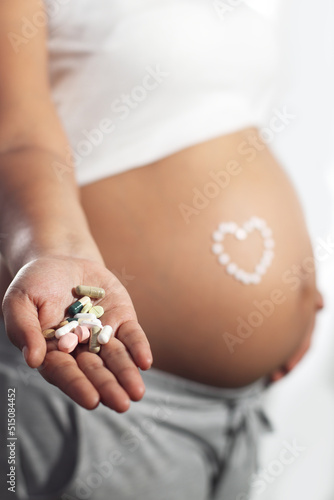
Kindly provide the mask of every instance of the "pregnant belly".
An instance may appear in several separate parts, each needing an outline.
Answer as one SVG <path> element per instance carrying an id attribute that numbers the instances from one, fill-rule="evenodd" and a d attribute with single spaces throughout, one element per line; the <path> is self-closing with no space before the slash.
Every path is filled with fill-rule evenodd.
<path id="1" fill-rule="evenodd" d="M 84 187 L 81 191 L 83 205 L 93 233 L 109 269 L 115 273 L 127 288 L 134 303 L 139 320 L 151 343 L 156 367 L 205 383 L 228 387 L 243 385 L 271 372 L 289 358 L 302 342 L 314 317 L 315 290 L 312 251 L 298 200 L 285 174 L 265 146 L 257 139 L 257 147 L 248 147 L 252 137 L 256 136 L 256 130 L 246 130 L 194 146 L 155 163 L 114 176 Z"/>

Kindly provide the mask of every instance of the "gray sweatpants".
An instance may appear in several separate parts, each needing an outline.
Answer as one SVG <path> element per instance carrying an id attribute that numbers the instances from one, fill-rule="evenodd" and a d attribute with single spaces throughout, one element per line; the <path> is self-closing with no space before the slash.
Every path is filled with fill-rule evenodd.
<path id="1" fill-rule="evenodd" d="M 259 438 L 262 432 L 270 429 L 270 425 L 261 408 L 261 397 L 264 386 L 263 380 L 241 389 L 222 389 L 195 382 L 154 369 L 142 374 L 147 388 L 143 401 L 131 404 L 130 410 L 123 414 L 118 414 L 102 405 L 92 411 L 85 410 L 74 403 L 56 388 L 47 383 L 36 371 L 27 367 L 19 351 L 13 347 L 2 332 L 0 341 L 1 433 L 0 463 L 1 467 L 1 499 L 59 500 L 247 500 L 251 475 L 255 472 Z M 15 388 L 17 439 L 15 443 L 16 477 L 16 494 L 9 492 L 7 481 L 8 465 L 6 397 L 8 388 Z"/>

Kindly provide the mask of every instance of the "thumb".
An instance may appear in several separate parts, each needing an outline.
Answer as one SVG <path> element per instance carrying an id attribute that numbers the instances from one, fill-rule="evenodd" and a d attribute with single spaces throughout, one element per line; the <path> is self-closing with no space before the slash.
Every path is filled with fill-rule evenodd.
<path id="1" fill-rule="evenodd" d="M 28 365 L 32 368 L 36 368 L 40 366 L 44 360 L 46 353 L 46 343 L 42 333 L 41 327 L 38 318 L 37 310 L 27 295 L 16 289 L 10 287 L 5 296 L 3 302 L 3 313 L 6 331 L 9 338 L 12 343 L 21 350 Z"/>

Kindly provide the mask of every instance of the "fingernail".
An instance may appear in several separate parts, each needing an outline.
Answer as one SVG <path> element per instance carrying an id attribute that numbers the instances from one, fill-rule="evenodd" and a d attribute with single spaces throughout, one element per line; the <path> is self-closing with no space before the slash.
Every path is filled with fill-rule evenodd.
<path id="1" fill-rule="evenodd" d="M 28 349 L 27 346 L 24 346 L 22 350 L 22 354 L 26 363 L 28 364 L 27 360 L 29 352 L 28 353 Z"/>

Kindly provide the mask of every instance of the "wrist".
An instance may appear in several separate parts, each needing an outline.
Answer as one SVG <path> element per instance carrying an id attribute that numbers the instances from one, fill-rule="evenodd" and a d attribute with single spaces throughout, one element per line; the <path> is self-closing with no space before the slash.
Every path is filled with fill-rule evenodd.
<path id="1" fill-rule="evenodd" d="M 14 237 L 9 238 L 8 245 L 4 245 L 3 257 L 13 278 L 21 268 L 30 262 L 45 257 L 50 257 L 79 258 L 93 261 L 105 265 L 101 254 L 89 231 L 73 232 L 62 227 L 61 232 L 56 231 L 49 235 L 46 231 L 36 233 L 32 230 L 26 230 L 17 232 Z"/>

